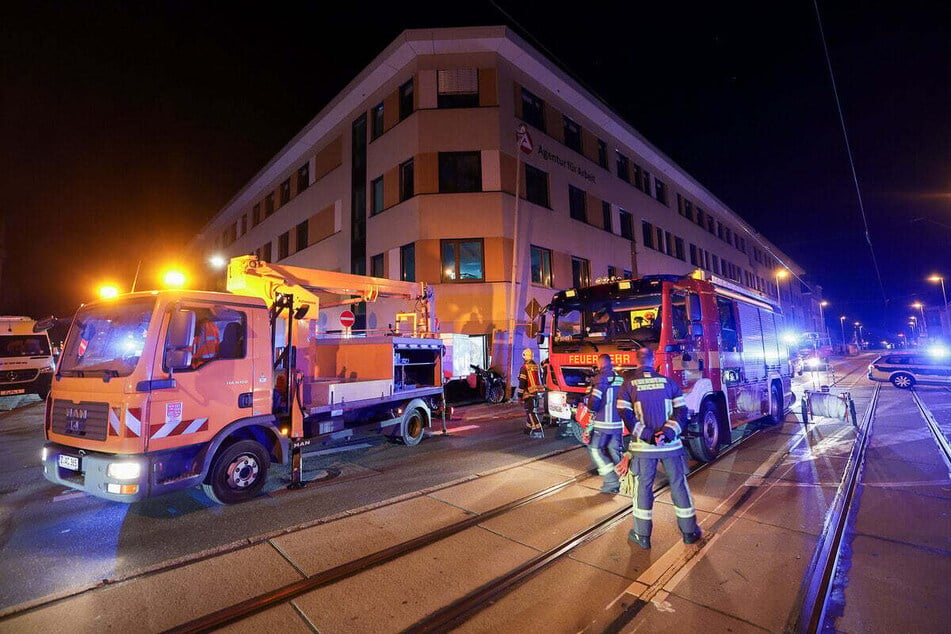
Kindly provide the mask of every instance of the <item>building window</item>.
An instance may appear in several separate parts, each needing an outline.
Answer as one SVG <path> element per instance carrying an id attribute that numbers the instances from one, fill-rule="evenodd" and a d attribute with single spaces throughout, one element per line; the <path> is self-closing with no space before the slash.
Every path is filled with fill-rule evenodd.
<path id="1" fill-rule="evenodd" d="M 710 215 L 708 213 L 706 218 L 707 222 L 707 228 L 708 232 L 715 235 L 716 220 Z"/>
<path id="2" fill-rule="evenodd" d="M 260 203 L 254 205 L 252 209 L 251 222 L 252 227 L 256 226 L 260 223 L 261 219 L 261 207 Z"/>
<path id="3" fill-rule="evenodd" d="M 413 113 L 414 109 L 414 93 L 413 80 L 412 78 L 399 87 L 399 119 L 402 121 Z"/>
<path id="4" fill-rule="evenodd" d="M 382 212 L 384 208 L 384 196 L 383 177 L 381 176 L 371 181 L 371 216 Z"/>
<path id="5" fill-rule="evenodd" d="M 400 278 L 404 281 L 416 281 L 415 270 L 415 243 L 410 243 L 400 247 Z"/>
<path id="6" fill-rule="evenodd" d="M 481 152 L 439 152 L 439 193 L 455 193 L 478 192 L 482 190 L 481 165 Z"/>
<path id="7" fill-rule="evenodd" d="M 563 117 L 564 144 L 570 149 L 581 154 L 581 128 L 577 123 L 566 116 Z"/>
<path id="8" fill-rule="evenodd" d="M 298 168 L 297 175 L 297 191 L 301 192 L 309 187 L 309 162 L 306 162 Z"/>
<path id="9" fill-rule="evenodd" d="M 620 232 L 621 236 L 629 240 L 633 240 L 633 219 L 631 214 L 623 209 L 619 210 Z"/>
<path id="10" fill-rule="evenodd" d="M 371 140 L 374 140 L 382 135 L 384 131 L 384 104 L 380 103 L 371 110 Z"/>
<path id="11" fill-rule="evenodd" d="M 604 229 L 609 232 L 613 233 L 613 225 L 612 220 L 611 207 L 610 203 L 606 201 L 602 201 L 602 212 Z"/>
<path id="12" fill-rule="evenodd" d="M 717 274 L 721 274 L 720 267 L 720 263 L 719 259 L 717 255 L 712 255 L 712 271 Z"/>
<path id="13" fill-rule="evenodd" d="M 531 261 L 531 279 L 532 283 L 548 287 L 552 287 L 551 264 L 551 251 L 540 247 L 532 246 L 530 255 Z"/>
<path id="14" fill-rule="evenodd" d="M 669 232 L 665 232 L 666 243 L 665 241 L 666 246 L 665 253 L 668 255 L 674 255 L 674 242 L 672 234 Z"/>
<path id="15" fill-rule="evenodd" d="M 441 240 L 442 266 L 442 282 L 463 281 L 484 281 L 483 239 L 460 240 Z"/>
<path id="16" fill-rule="evenodd" d="M 274 195 L 272 191 L 265 198 L 265 219 L 273 214 L 275 209 L 274 200 Z"/>
<path id="17" fill-rule="evenodd" d="M 290 201 L 291 196 L 290 177 L 281 183 L 280 188 L 280 203 L 282 206 L 286 204 Z"/>
<path id="18" fill-rule="evenodd" d="M 655 178 L 654 185 L 654 198 L 666 206 L 668 203 L 668 196 L 665 182 Z"/>
<path id="19" fill-rule="evenodd" d="M 705 227 L 705 213 L 701 208 L 697 207 L 696 210 L 696 223 L 701 227 Z"/>
<path id="20" fill-rule="evenodd" d="M 700 266 L 698 258 L 697 247 L 692 243 L 689 245 L 690 263 L 695 266 Z"/>
<path id="21" fill-rule="evenodd" d="M 686 261 L 685 252 L 685 244 L 683 239 L 679 237 L 675 237 L 674 242 L 675 247 L 675 251 L 674 256 L 683 261 Z"/>
<path id="22" fill-rule="evenodd" d="M 246 234 L 248 229 L 248 218 L 247 214 L 242 214 L 240 221 L 240 236 Z"/>
<path id="23" fill-rule="evenodd" d="M 375 277 L 385 277 L 384 266 L 384 254 L 380 253 L 371 257 L 370 262 L 370 276 Z"/>
<path id="24" fill-rule="evenodd" d="M 472 68 L 458 68 L 460 69 L 442 70 L 437 71 L 437 104 L 439 108 L 462 108 L 477 107 L 479 103 L 479 82 L 478 69 Z"/>
<path id="25" fill-rule="evenodd" d="M 569 210 L 571 219 L 579 220 L 583 222 L 587 222 L 586 207 L 586 192 L 569 184 Z"/>
<path id="26" fill-rule="evenodd" d="M 300 251 L 304 249 L 308 246 L 308 240 L 309 236 L 308 231 L 308 221 L 300 222 L 296 227 L 296 251 Z"/>
<path id="27" fill-rule="evenodd" d="M 289 232 L 284 232 L 279 236 L 278 241 L 278 261 L 283 260 L 289 256 Z"/>
<path id="28" fill-rule="evenodd" d="M 608 169 L 607 147 L 606 143 L 602 140 L 598 139 L 597 143 L 598 151 L 598 160 L 599 166 L 604 169 Z"/>
<path id="29" fill-rule="evenodd" d="M 265 262 L 272 262 L 272 243 L 268 242 L 260 248 L 260 259 Z"/>
<path id="30" fill-rule="evenodd" d="M 523 87 L 521 90 L 522 106 L 522 119 L 527 123 L 539 130 L 545 133 L 544 110 L 544 102 L 536 96 Z"/>
<path id="31" fill-rule="evenodd" d="M 535 204 L 548 208 L 549 206 L 549 196 L 548 173 L 527 164 L 525 166 L 525 184 L 526 200 Z"/>
<path id="32" fill-rule="evenodd" d="M 630 182 L 630 176 L 629 159 L 624 155 L 619 152 L 616 152 L 616 162 L 617 174 L 619 178 L 626 182 Z"/>
<path id="33" fill-rule="evenodd" d="M 414 196 L 414 160 L 410 159 L 399 166 L 400 184 L 400 202 L 404 201 Z"/>
<path id="34" fill-rule="evenodd" d="M 645 246 L 652 249 L 655 248 L 654 241 L 654 237 L 653 228 L 651 224 L 645 221 L 642 221 L 642 239 Z"/>
<path id="35" fill-rule="evenodd" d="M 642 169 L 641 172 L 642 177 L 641 180 L 641 191 L 649 195 L 651 191 L 651 177 L 650 173 L 646 170 Z"/>
<path id="36" fill-rule="evenodd" d="M 572 257 L 572 280 L 573 286 L 577 288 L 582 287 L 590 286 L 590 264 L 588 260 L 580 258 Z"/>
<path id="37" fill-rule="evenodd" d="M 607 268 L 607 275 L 609 279 L 615 279 L 618 277 L 617 274 L 617 269 L 615 266 L 609 265 Z"/>

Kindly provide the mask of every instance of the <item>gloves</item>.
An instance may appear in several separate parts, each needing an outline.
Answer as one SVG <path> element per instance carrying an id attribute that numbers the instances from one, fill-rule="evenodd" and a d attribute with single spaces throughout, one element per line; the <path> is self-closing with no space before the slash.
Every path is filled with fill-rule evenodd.
<path id="1" fill-rule="evenodd" d="M 615 467 L 615 471 L 619 477 L 623 477 L 629 471 L 630 455 L 626 453 L 621 457 L 619 463 Z"/>
<path id="2" fill-rule="evenodd" d="M 651 444 L 655 444 L 655 439 L 654 432 L 650 429 L 645 427 L 643 431 L 639 435 L 640 440 L 646 443 Z"/>
<path id="3" fill-rule="evenodd" d="M 583 444 L 587 445 L 590 444 L 590 432 L 588 429 L 584 429 L 582 433 L 582 440 Z"/>
<path id="4" fill-rule="evenodd" d="M 655 444 L 665 444 L 673 442 L 676 438 L 676 431 L 666 425 L 656 432 L 655 437 Z"/>

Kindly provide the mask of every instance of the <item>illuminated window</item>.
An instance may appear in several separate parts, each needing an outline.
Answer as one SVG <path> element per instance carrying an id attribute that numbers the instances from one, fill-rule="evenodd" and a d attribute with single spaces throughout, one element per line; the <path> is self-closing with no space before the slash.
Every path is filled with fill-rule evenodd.
<path id="1" fill-rule="evenodd" d="M 441 240 L 442 266 L 441 276 L 443 282 L 461 282 L 484 281 L 483 239 L 461 239 L 459 240 Z"/>
<path id="2" fill-rule="evenodd" d="M 540 247 L 532 246 L 530 255 L 531 263 L 531 279 L 532 283 L 548 287 L 552 287 L 551 262 L 551 251 Z"/>

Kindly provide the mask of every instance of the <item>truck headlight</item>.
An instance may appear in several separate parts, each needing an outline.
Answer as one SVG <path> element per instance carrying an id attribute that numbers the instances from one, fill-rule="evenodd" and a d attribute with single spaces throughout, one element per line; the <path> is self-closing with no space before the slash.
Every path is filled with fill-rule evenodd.
<path id="1" fill-rule="evenodd" d="M 136 462 L 118 462 L 109 464 L 107 468 L 107 477 L 119 480 L 134 480 L 139 478 L 141 471 L 141 465 Z"/>

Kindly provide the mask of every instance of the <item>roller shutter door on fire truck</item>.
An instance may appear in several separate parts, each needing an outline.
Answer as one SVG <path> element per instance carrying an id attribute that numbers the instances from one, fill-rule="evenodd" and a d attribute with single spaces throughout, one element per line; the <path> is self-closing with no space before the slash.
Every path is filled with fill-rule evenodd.
<path id="1" fill-rule="evenodd" d="M 740 332 L 742 339 L 744 371 L 746 380 L 751 381 L 762 380 L 766 375 L 763 332 L 758 308 L 740 301 L 736 302 L 739 315 Z"/>

